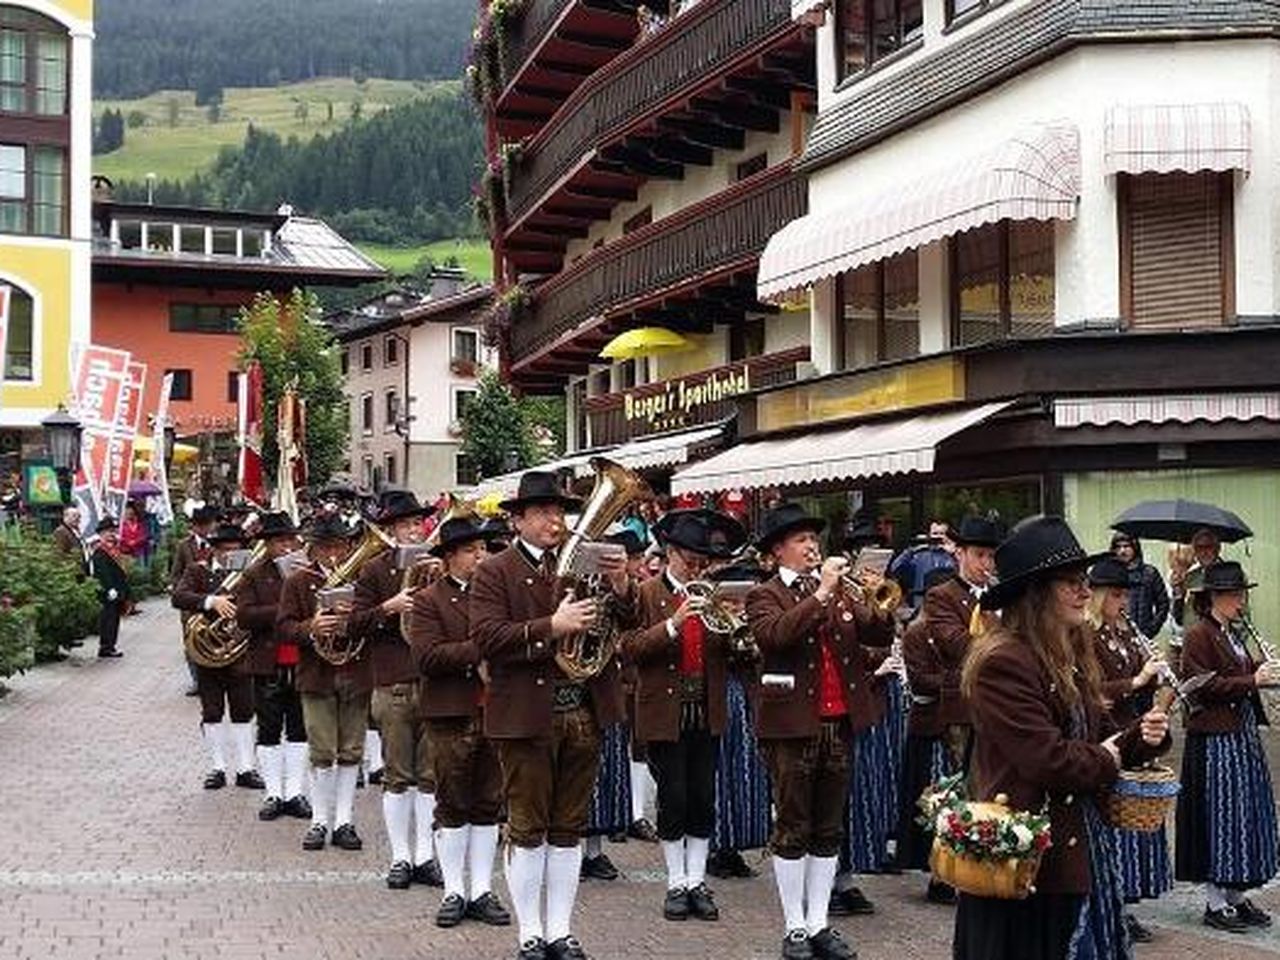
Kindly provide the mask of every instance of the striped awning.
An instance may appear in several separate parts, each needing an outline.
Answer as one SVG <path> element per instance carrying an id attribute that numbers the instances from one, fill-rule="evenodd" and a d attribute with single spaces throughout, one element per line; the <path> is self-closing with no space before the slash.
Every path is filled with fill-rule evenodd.
<path id="1" fill-rule="evenodd" d="M 1190 423 L 1197 422 L 1218 423 L 1227 421 L 1280 420 L 1280 393 L 1240 393 L 1236 394 L 1208 395 L 1199 394 L 1057 399 L 1054 403 L 1054 421 L 1056 427 L 1066 429 L 1082 427 L 1131 426 L 1141 424 Z"/>
<path id="2" fill-rule="evenodd" d="M 1248 108 L 1241 102 L 1158 105 L 1121 105 L 1111 107 L 1106 114 L 1104 140 L 1104 166 L 1107 174 L 1128 174 L 1240 170 L 1248 173 L 1251 161 L 1251 128 Z"/>
<path id="3" fill-rule="evenodd" d="M 770 239 L 758 268 L 758 295 L 761 300 L 778 303 L 817 281 L 969 229 L 1006 219 L 1017 220 L 1073 219 L 1079 194 L 1079 135 L 1075 127 L 1065 123 L 1032 127 L 980 156 L 955 158 L 944 169 L 900 183 L 869 201 L 818 211 L 793 221 Z"/>
<path id="4" fill-rule="evenodd" d="M 671 493 L 710 492 L 740 488 L 800 485 L 884 475 L 932 472 L 939 443 L 984 421 L 1010 406 L 1014 401 L 999 401 L 978 406 L 912 416 L 907 418 L 811 432 L 799 436 L 741 444 L 676 472 L 672 479 Z"/>

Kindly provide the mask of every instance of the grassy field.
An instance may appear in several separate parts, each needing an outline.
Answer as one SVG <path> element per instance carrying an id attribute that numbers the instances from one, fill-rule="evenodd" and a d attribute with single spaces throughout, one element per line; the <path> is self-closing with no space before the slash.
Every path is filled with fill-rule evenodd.
<path id="1" fill-rule="evenodd" d="M 183 179 L 211 165 L 221 147 L 241 145 L 249 124 L 303 139 L 334 132 L 352 119 L 353 104 L 359 102 L 362 115 L 367 117 L 386 108 L 441 91 L 457 91 L 459 80 L 430 83 L 369 78 L 362 86 L 347 78 L 334 78 L 268 88 L 227 88 L 218 122 L 210 123 L 207 108 L 195 106 L 193 91 L 162 91 L 137 100 L 97 100 L 94 105 L 95 116 L 108 109 L 120 109 L 126 118 L 125 145 L 121 150 L 92 159 L 94 172 L 116 179 L 143 180 L 150 171 L 162 179 Z M 129 126 L 133 113 L 145 117 L 142 127 Z"/>
<path id="2" fill-rule="evenodd" d="M 361 250 L 394 274 L 409 273 L 422 257 L 429 256 L 438 264 L 442 264 L 450 257 L 456 257 L 460 265 L 469 275 L 479 279 L 491 279 L 492 271 L 491 253 L 487 241 L 472 239 L 456 239 L 439 241 L 425 246 L 409 247 L 397 247 L 368 244 L 359 244 Z"/>

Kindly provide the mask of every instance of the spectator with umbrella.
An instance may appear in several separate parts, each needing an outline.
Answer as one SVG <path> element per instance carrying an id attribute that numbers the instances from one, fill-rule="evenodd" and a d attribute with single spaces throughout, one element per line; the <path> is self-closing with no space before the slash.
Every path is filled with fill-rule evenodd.
<path id="1" fill-rule="evenodd" d="M 1111 541 L 1111 554 L 1129 571 L 1130 587 L 1128 595 L 1129 616 L 1146 637 L 1155 637 L 1162 628 L 1169 614 L 1170 602 L 1168 591 L 1159 571 L 1153 566 L 1145 562 L 1140 539 L 1124 532 L 1116 532 Z"/>

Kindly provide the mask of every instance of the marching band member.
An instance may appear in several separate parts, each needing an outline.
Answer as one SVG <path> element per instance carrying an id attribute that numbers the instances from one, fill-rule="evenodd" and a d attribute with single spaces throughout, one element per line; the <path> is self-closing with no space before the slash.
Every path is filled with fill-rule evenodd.
<path id="1" fill-rule="evenodd" d="M 355 583 L 355 597 L 348 627 L 354 636 L 364 636 L 373 671 L 372 718 L 380 733 L 383 754 L 382 807 L 392 860 L 385 882 L 390 889 L 408 889 L 412 880 L 432 886 L 442 885 L 439 866 L 435 861 L 433 838 L 435 788 L 419 695 L 418 670 L 401 630 L 401 618 L 413 607 L 413 591 L 403 586 L 405 572 L 393 547 L 363 565 Z M 421 505 L 412 491 L 390 490 L 383 493 L 373 521 L 398 545 L 405 546 L 422 541 L 422 518 L 433 512 L 433 507 Z M 417 842 L 411 849 L 411 834 Z"/>
<path id="2" fill-rule="evenodd" d="M 1125 619 L 1132 579 L 1129 567 L 1114 557 L 1105 557 L 1089 569 L 1089 583 L 1092 591 L 1088 620 L 1093 633 L 1093 648 L 1101 670 L 1103 699 L 1109 710 L 1111 721 L 1118 728 L 1126 728 L 1152 707 L 1163 658 L 1149 656 L 1133 635 Z M 1121 869 L 1122 890 L 1126 905 L 1136 904 L 1142 899 L 1154 899 L 1173 888 L 1166 833 L 1163 825 L 1157 832 L 1144 832 L 1113 828 Z M 1155 937 L 1131 911 L 1124 918 L 1131 942 L 1148 943 Z"/>
<path id="3" fill-rule="evenodd" d="M 1181 779 L 1182 789 L 1176 809 L 1176 879 L 1205 884 L 1206 902 L 1204 925 L 1234 933 L 1271 925 L 1271 917 L 1245 897 L 1245 891 L 1261 886 L 1277 874 L 1277 825 L 1270 772 L 1257 727 L 1266 721 L 1258 690 L 1280 685 L 1280 663 L 1270 658 L 1259 663 L 1248 650 L 1242 620 L 1246 615 L 1247 593 L 1252 587 L 1239 563 L 1221 561 L 1204 568 L 1202 582 L 1208 601 L 1208 615 L 1186 631 L 1182 653 L 1182 671 L 1188 677 L 1212 672 L 1214 676 L 1194 694 L 1202 709 L 1188 715 Z"/>
<path id="4" fill-rule="evenodd" d="M 715 765 L 719 739 L 725 728 L 729 635 L 714 632 L 703 618 L 705 599 L 689 597 L 686 585 L 702 578 L 709 562 L 733 552 L 745 542 L 745 533 L 735 519 L 707 510 L 683 510 L 665 514 L 656 527 L 666 549 L 669 563 L 663 575 L 644 582 L 638 590 L 641 628 L 624 635 L 623 654 L 637 668 L 636 737 L 644 743 L 657 786 L 657 829 L 666 864 L 667 888 L 662 915 L 668 920 L 718 920 L 720 912 L 704 879 L 715 816 Z M 727 538 L 722 547 L 714 543 L 717 530 Z"/>
<path id="5" fill-rule="evenodd" d="M 251 634 L 248 665 L 254 679 L 254 702 L 257 721 L 257 752 L 266 792 L 258 814 L 260 820 L 271 821 L 285 814 L 296 819 L 311 819 L 312 809 L 306 795 L 307 745 L 300 697 L 297 690 L 295 671 L 300 657 L 296 644 L 277 641 L 276 619 L 284 578 L 276 561 L 297 549 L 297 530 L 287 512 L 265 514 L 253 538 L 266 542 L 266 559 L 246 570 L 234 593 L 237 623 Z"/>
<path id="6" fill-rule="evenodd" d="M 836 872 L 850 766 L 848 753 L 850 697 L 864 679 L 858 649 L 858 618 L 841 589 L 850 564 L 844 557 L 832 557 L 821 563 L 818 536 L 825 527 L 823 519 L 807 515 L 799 504 L 781 503 L 765 514 L 757 546 L 775 560 L 776 575 L 752 590 L 747 599 L 748 620 L 763 657 L 761 701 L 756 730 L 773 784 L 776 823 L 772 841 L 774 873 L 786 925 L 781 954 L 784 960 L 850 960 L 855 952 L 828 923 L 829 900 Z"/>
<path id="7" fill-rule="evenodd" d="M 341 631 L 349 610 L 320 611 L 317 593 L 350 552 L 352 531 L 337 514 L 322 513 L 313 518 L 307 532 L 309 563 L 289 576 L 284 582 L 277 617 L 277 629 L 280 642 L 297 644 L 301 653 L 296 675 L 302 706 L 312 777 L 312 823 L 303 840 L 303 850 L 323 850 L 333 825 L 331 844 L 345 850 L 360 850 L 363 844 L 353 824 L 354 797 L 372 689 L 372 673 L 367 651 L 343 667 L 331 665 L 314 648 L 315 640 L 329 638 Z"/>
<path id="8" fill-rule="evenodd" d="M 220 789 L 227 783 L 223 720 L 225 712 L 230 712 L 231 747 L 235 750 L 237 769 L 234 782 L 237 787 L 261 789 L 264 783 L 254 767 L 253 730 L 253 680 L 243 658 L 232 664 L 216 668 L 197 665 L 197 682 L 201 704 L 203 734 L 210 757 L 210 769 L 204 779 L 204 789 Z M 209 612 L 218 617 L 234 619 L 237 612 L 233 598 L 219 592 L 220 585 L 231 574 L 225 565 L 227 554 L 243 545 L 243 536 L 238 527 L 226 525 L 208 535 L 207 542 L 212 553 L 186 566 L 182 579 L 172 592 L 171 603 L 178 610 L 197 615 Z"/>
<path id="9" fill-rule="evenodd" d="M 107 515 L 96 526 L 97 539 L 89 556 L 89 573 L 98 583 L 98 596 L 101 605 L 98 622 L 98 657 L 104 659 L 120 658 L 124 655 L 117 648 L 120 620 L 130 600 L 129 580 L 117 540 L 117 520 Z"/>
<path id="10" fill-rule="evenodd" d="M 490 887 L 499 834 L 502 774 L 496 751 L 483 732 L 485 688 L 480 650 L 469 634 L 469 589 L 474 573 L 485 556 L 486 531 L 471 519 L 459 516 L 444 521 L 432 553 L 444 562 L 444 575 L 431 586 L 415 594 L 409 620 L 409 640 L 422 676 L 419 702 L 424 715 L 438 802 L 435 812 L 439 827 L 436 849 L 443 878 L 444 895 L 434 921 L 438 927 L 454 927 L 467 917 L 494 926 L 510 925 L 510 915 Z"/>
<path id="11" fill-rule="evenodd" d="M 617 667 L 613 665 L 587 683 L 571 682 L 554 661 L 559 643 L 588 628 L 598 615 L 595 598 L 557 597 L 556 553 L 565 538 L 565 510 L 577 510 L 581 503 L 561 490 L 553 473 L 529 470 L 521 478 L 517 497 L 500 504 L 511 516 L 518 537 L 512 547 L 481 565 L 471 586 L 471 633 L 490 669 L 489 697 L 484 716 L 486 736 L 495 741 L 502 764 L 510 846 L 506 875 L 519 930 L 518 960 L 584 960 L 586 953 L 569 928 L 580 876 L 581 844 L 599 760 L 600 729 L 622 717 Z M 623 561 L 604 560 L 601 568 L 612 589 L 610 601 L 624 630 L 634 623 L 634 591 Z M 544 873 L 546 890 L 546 921 L 544 926 L 540 904 Z"/>
<path id="12" fill-rule="evenodd" d="M 1038 516 L 1021 522 L 996 552 L 998 583 L 984 593 L 983 609 L 1002 609 L 1001 622 L 974 639 L 962 673 L 962 688 L 972 715 L 974 739 L 970 769 L 970 794 L 976 800 L 989 801 L 1002 795 L 1015 810 L 1036 811 L 1047 803 L 1053 844 L 1044 854 L 1032 892 L 1026 899 L 996 899 L 960 894 L 954 933 L 954 960 L 1062 960 L 1073 957 L 1119 960 L 1130 956 L 1110 837 L 1093 797 L 1116 780 L 1123 766 L 1148 760 L 1168 746 L 1168 722 L 1165 713 L 1153 710 L 1128 729 L 1103 739 L 1111 729 L 1103 708 L 1100 671 L 1086 629 L 1089 594 L 1085 570 L 1091 560 L 1061 518 Z"/>

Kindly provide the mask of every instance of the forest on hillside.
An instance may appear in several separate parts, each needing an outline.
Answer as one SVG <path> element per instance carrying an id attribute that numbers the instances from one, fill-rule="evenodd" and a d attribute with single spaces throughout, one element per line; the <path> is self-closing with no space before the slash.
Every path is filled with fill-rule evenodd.
<path id="1" fill-rule="evenodd" d="M 456 78 L 461 74 L 476 6 L 473 0 L 178 0 L 98 0 L 93 90 L 98 98 L 131 99 L 164 89 L 195 90 L 203 103 L 225 87 L 257 87 L 324 77 L 364 76 L 418 80 Z"/>

